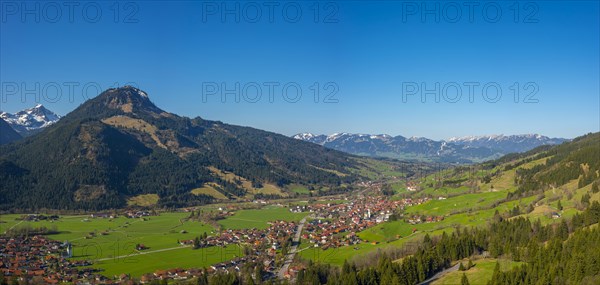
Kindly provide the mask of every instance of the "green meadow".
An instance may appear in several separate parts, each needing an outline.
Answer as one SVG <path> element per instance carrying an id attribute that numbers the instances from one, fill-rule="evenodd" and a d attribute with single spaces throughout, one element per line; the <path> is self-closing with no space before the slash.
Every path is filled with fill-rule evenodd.
<path id="1" fill-rule="evenodd" d="M 261 209 L 242 210 L 238 211 L 232 216 L 226 218 L 218 222 L 224 229 L 249 229 L 254 228 L 261 229 L 265 229 L 269 226 L 268 222 L 277 220 L 294 221 L 298 221 L 309 214 L 307 213 L 293 213 L 288 210 L 290 208 L 278 206 L 268 206 Z"/>
<path id="2" fill-rule="evenodd" d="M 446 200 L 439 200 L 435 199 L 422 204 L 406 208 L 406 214 L 417 214 L 436 216 L 446 215 L 454 212 L 463 211 L 470 209 L 475 209 L 488 206 L 501 199 L 506 197 L 506 192 L 486 192 L 482 193 L 478 193 L 466 194 L 445 199 Z"/>
<path id="3" fill-rule="evenodd" d="M 304 248 L 297 254 L 302 258 L 311 260 L 314 262 L 327 263 L 339 266 L 343 264 L 345 260 L 349 260 L 353 258 L 360 258 L 360 256 L 378 249 L 383 249 L 390 246 L 397 247 L 402 247 L 406 242 L 419 240 L 421 236 L 419 233 L 389 242 L 380 242 L 376 244 L 368 243 L 362 243 L 357 245 L 345 246 L 337 248 L 332 248 L 325 250 L 313 247 L 312 244 L 307 244 L 300 247 Z"/>
<path id="4" fill-rule="evenodd" d="M 452 195 L 463 194 L 468 193 L 470 189 L 466 186 L 462 186 L 458 187 L 444 187 L 436 188 L 430 187 L 423 189 L 424 190 L 419 193 L 431 195 L 435 197 L 444 196 L 442 197 L 447 197 L 448 195 Z"/>
<path id="5" fill-rule="evenodd" d="M 301 194 L 309 194 L 310 192 L 310 190 L 305 186 L 297 184 L 294 184 L 289 186 L 289 190 L 294 193 Z"/>
<path id="6" fill-rule="evenodd" d="M 58 221 L 21 221 L 17 219 L 22 215 L 0 215 L 0 230 L 3 232 L 13 227 L 17 228 L 29 226 L 33 228 L 46 227 L 51 229 L 55 228 L 59 232 L 48 236 L 53 239 L 63 241 L 67 240 L 73 244 L 73 258 L 90 260 L 94 261 L 93 267 L 102 269 L 104 275 L 111 276 L 126 273 L 135 276 L 153 272 L 159 269 L 200 267 L 205 267 L 213 264 L 231 259 L 242 254 L 241 249 L 236 245 L 231 245 L 223 248 L 216 247 L 194 250 L 189 247 L 179 245 L 178 241 L 193 239 L 205 232 L 209 234 L 216 232 L 213 227 L 196 221 L 185 221 L 190 213 L 176 212 L 134 219 L 119 217 L 113 219 L 103 218 L 92 218 L 88 215 L 61 216 Z M 237 211 L 234 215 L 218 222 L 226 229 L 258 228 L 263 229 L 268 227 L 268 222 L 277 220 L 298 221 L 309 213 L 291 213 L 287 207 L 268 206 L 262 209 L 244 210 Z M 148 248 L 139 252 L 135 248 L 137 244 L 143 244 Z"/>
<path id="7" fill-rule="evenodd" d="M 205 232 L 209 234 L 214 231 L 213 227 L 194 221 L 182 221 L 189 213 L 177 213 L 163 213 L 159 216 L 144 217 L 144 219 L 131 219 L 120 217 L 114 219 L 100 218 L 92 218 L 88 215 L 74 216 L 62 216 L 58 221 L 21 221 L 15 220 L 21 215 L 3 215 L 0 220 L 6 223 L 0 223 L 2 232 L 12 227 L 21 227 L 25 226 L 55 228 L 59 233 L 48 236 L 53 239 L 63 241 L 67 240 L 73 244 L 73 258 L 96 261 L 94 267 L 105 269 L 104 274 L 108 276 L 124 273 L 128 273 L 135 276 L 161 269 L 165 269 L 177 267 L 206 266 L 224 260 L 231 259 L 231 251 L 239 255 L 239 251 L 234 248 L 213 252 L 205 250 L 193 250 L 179 245 L 178 240 L 192 239 Z M 139 252 L 135 248 L 137 244 L 144 244 L 148 249 Z"/>
<path id="8" fill-rule="evenodd" d="M 348 169 L 351 171 L 362 176 L 367 177 L 372 180 L 375 180 L 383 178 L 398 177 L 403 177 L 407 174 L 403 170 L 401 166 L 394 165 L 394 163 L 374 159 L 356 158 L 354 159 L 364 166 L 357 169 Z"/>
<path id="9" fill-rule="evenodd" d="M 399 239 L 403 237 L 408 237 L 413 233 L 413 229 L 417 229 L 417 231 L 430 231 L 440 226 L 435 223 L 425 223 L 413 225 L 400 220 L 396 221 L 392 221 L 384 223 L 378 225 L 363 231 L 357 234 L 360 238 L 366 241 L 371 242 L 391 242 Z"/>
<path id="10" fill-rule="evenodd" d="M 461 284 L 461 280 L 463 273 L 466 275 L 471 285 L 485 285 L 491 279 L 497 262 L 498 262 L 502 271 L 506 271 L 524 263 L 521 262 L 516 262 L 506 259 L 482 259 L 473 261 L 474 265 L 473 267 L 465 271 L 456 271 L 445 274 L 439 279 L 433 282 L 432 285 L 450 285 Z M 468 264 L 468 260 L 461 260 L 465 266 Z"/>
<path id="11" fill-rule="evenodd" d="M 225 247 L 213 247 L 198 249 L 193 249 L 189 247 L 180 247 L 157 252 L 150 252 L 146 254 L 137 255 L 132 252 L 130 246 L 124 244 L 124 256 L 101 260 L 94 264 L 94 267 L 104 269 L 103 274 L 107 276 L 112 276 L 124 273 L 138 277 L 145 273 L 151 273 L 157 270 L 161 270 L 173 268 L 201 268 L 232 259 L 243 254 L 243 250 L 238 245 L 229 245 Z"/>

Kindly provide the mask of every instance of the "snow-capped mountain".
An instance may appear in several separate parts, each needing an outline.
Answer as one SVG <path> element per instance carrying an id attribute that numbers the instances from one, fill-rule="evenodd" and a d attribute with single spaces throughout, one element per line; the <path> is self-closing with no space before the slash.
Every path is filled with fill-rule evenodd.
<path id="1" fill-rule="evenodd" d="M 311 133 L 302 133 L 294 136 L 293 137 L 293 138 L 314 143 L 321 144 L 327 139 L 327 136 L 323 135 L 318 135 L 318 136 Z"/>
<path id="2" fill-rule="evenodd" d="M 47 109 L 43 105 L 39 104 L 32 108 L 26 109 L 13 114 L 6 112 L 0 112 L 0 117 L 4 120 L 16 131 L 23 136 L 28 136 L 37 133 L 42 129 L 53 124 L 62 117 Z"/>
<path id="3" fill-rule="evenodd" d="M 392 136 L 385 134 L 374 135 L 364 134 L 338 133 L 330 135 L 317 135 L 309 133 L 303 133 L 292 136 L 294 138 L 322 145 L 326 147 L 358 155 L 404 159 L 413 159 L 427 161 L 462 163 L 478 162 L 493 159 L 509 153 L 526 151 L 542 145 L 559 144 L 567 140 L 559 138 L 550 138 L 536 134 L 530 135 L 520 135 L 510 136 L 498 135 L 474 137 L 454 138 L 438 141 L 422 137 L 414 137 L 406 138 L 402 136 Z"/>
<path id="4" fill-rule="evenodd" d="M 549 137 L 537 134 L 533 134 L 511 135 L 507 136 L 500 134 L 502 135 L 474 136 L 463 137 L 457 138 L 455 137 L 448 139 L 448 142 L 473 147 L 486 147 L 501 150 L 505 152 L 523 152 L 532 149 L 541 145 L 551 145 L 560 144 L 568 140 L 567 139 L 559 138 L 549 138 Z"/>

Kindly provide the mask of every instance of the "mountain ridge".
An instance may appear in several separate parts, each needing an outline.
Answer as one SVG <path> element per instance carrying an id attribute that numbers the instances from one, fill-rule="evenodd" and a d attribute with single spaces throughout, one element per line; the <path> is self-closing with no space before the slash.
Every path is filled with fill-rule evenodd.
<path id="1" fill-rule="evenodd" d="M 455 137 L 445 140 L 434 140 L 422 137 L 413 137 L 407 138 L 401 135 L 393 136 L 386 134 L 356 134 L 343 132 L 329 135 L 317 135 L 310 133 L 300 133 L 291 137 L 318 144 L 330 148 L 353 154 L 377 157 L 378 156 L 401 159 L 411 159 L 458 163 L 467 163 L 480 162 L 496 158 L 509 153 L 526 151 L 544 144 L 555 145 L 569 140 L 561 138 L 551 138 L 537 134 L 509 135 L 498 135 Z"/>

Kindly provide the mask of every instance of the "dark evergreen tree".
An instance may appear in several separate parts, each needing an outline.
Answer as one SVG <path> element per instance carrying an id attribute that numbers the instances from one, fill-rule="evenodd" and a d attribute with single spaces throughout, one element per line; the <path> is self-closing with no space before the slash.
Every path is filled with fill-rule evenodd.
<path id="1" fill-rule="evenodd" d="M 563 207 L 561 203 L 561 200 L 558 200 L 557 207 L 558 210 L 561 211 L 563 210 Z"/>
<path id="2" fill-rule="evenodd" d="M 465 273 L 463 273 L 461 279 L 461 285 L 468 285 L 470 284 L 467 277 Z"/>

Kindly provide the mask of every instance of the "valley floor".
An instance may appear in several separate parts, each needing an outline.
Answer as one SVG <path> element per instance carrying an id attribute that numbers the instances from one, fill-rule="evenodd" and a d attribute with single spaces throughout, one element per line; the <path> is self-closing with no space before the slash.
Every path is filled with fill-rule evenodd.
<path id="1" fill-rule="evenodd" d="M 241 271 L 245 264 L 260 265 L 265 278 L 279 277 L 293 279 L 306 265 L 307 260 L 340 266 L 347 261 L 356 264 L 367 262 L 380 252 L 390 252 L 401 257 L 410 255 L 419 246 L 424 235 L 437 236 L 445 232 L 450 233 L 461 227 L 483 227 L 498 216 L 510 219 L 520 216 L 540 220 L 542 224 L 554 223 L 578 213 L 583 195 L 590 192 L 591 184 L 579 188 L 575 179 L 559 189 L 549 189 L 542 194 L 507 200 L 508 194 L 515 191 L 515 170 L 503 171 L 484 184 L 479 179 L 487 172 L 476 170 L 461 174 L 453 173 L 449 170 L 408 182 L 394 178 L 365 184 L 362 190 L 352 194 L 318 198 L 280 200 L 275 202 L 229 203 L 192 208 L 174 212 L 149 213 L 131 218 L 124 211 L 107 214 L 63 216 L 57 219 L 42 219 L 38 216 L 18 215 L 0 215 L 0 233 L 34 233 L 43 228 L 50 232 L 47 238 L 72 244 L 72 260 L 90 261 L 97 273 L 116 280 L 124 278 L 143 278 L 147 280 L 157 277 L 187 279 L 203 272 L 187 270 L 191 268 L 206 268 L 210 271 Z M 425 284 L 458 284 L 465 273 L 471 284 L 486 284 L 497 261 L 507 270 L 521 264 L 507 259 L 478 258 L 473 260 L 475 266 L 463 272 L 454 270 L 457 264 Z M 466 178 L 457 185 L 435 186 L 436 182 L 452 179 L 462 179 L 463 174 Z M 541 164 L 546 160 L 533 160 L 521 166 L 526 168 Z M 600 200 L 600 193 L 592 193 L 590 202 Z M 416 191 L 409 191 L 410 185 L 417 185 Z"/>

